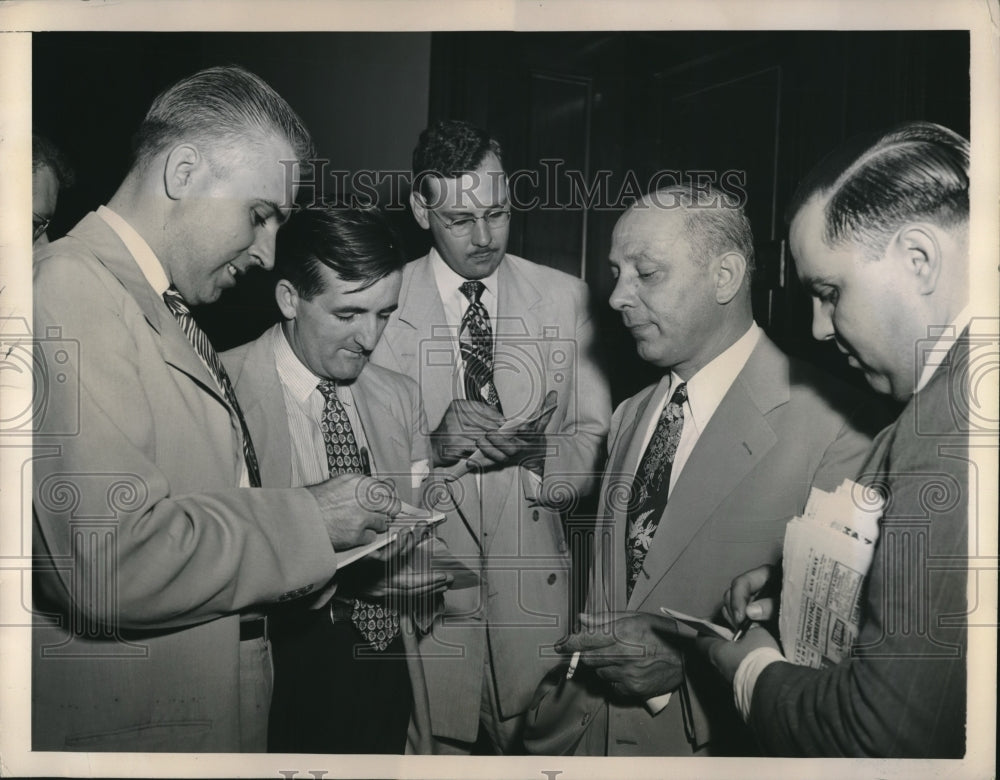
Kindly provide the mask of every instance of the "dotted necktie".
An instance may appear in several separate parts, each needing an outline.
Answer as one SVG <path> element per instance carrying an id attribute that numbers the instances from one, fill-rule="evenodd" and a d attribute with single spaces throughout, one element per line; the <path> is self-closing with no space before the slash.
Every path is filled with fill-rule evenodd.
<path id="1" fill-rule="evenodd" d="M 667 502 L 672 466 L 680 439 L 684 421 L 683 405 L 687 400 L 687 383 L 680 383 L 663 409 L 635 476 L 627 519 L 626 552 L 627 576 L 627 599 L 630 598 Z"/>
<path id="2" fill-rule="evenodd" d="M 261 487 L 260 470 L 250 434 L 246 422 L 227 373 L 218 355 L 204 331 L 198 326 L 184 300 L 176 289 L 171 288 L 163 293 L 163 299 L 189 341 L 214 376 L 239 424 L 242 434 L 242 446 L 250 484 L 254 487 Z"/>
<path id="3" fill-rule="evenodd" d="M 459 288 L 470 302 L 462 319 L 459 334 L 459 343 L 464 365 L 465 398 L 472 400 L 479 400 L 489 404 L 502 414 L 501 404 L 493 380 L 493 335 L 488 314 L 480 299 L 485 287 L 482 281 L 465 281 Z"/>
<path id="4" fill-rule="evenodd" d="M 317 386 L 325 401 L 320 425 L 325 445 L 330 478 L 339 474 L 359 473 L 371 475 L 370 464 L 362 457 L 346 411 L 338 396 L 336 382 L 323 379 Z M 352 622 L 368 643 L 377 651 L 383 651 L 399 633 L 399 615 L 396 609 L 381 604 L 353 599 Z"/>

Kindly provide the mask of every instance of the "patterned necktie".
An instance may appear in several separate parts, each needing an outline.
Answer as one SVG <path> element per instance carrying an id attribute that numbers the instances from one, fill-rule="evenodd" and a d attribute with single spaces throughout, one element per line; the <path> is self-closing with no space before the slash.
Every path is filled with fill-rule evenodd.
<path id="1" fill-rule="evenodd" d="M 464 365 L 465 398 L 472 400 L 480 400 L 492 406 L 502 414 L 501 404 L 493 380 L 493 335 L 488 314 L 480 299 L 485 287 L 481 281 L 465 281 L 459 288 L 470 302 L 463 316 L 459 333 L 459 343 Z"/>
<path id="2" fill-rule="evenodd" d="M 338 396 L 336 383 L 331 380 L 322 380 L 317 386 L 325 401 L 320 426 L 325 445 L 330 478 L 339 474 L 362 473 L 371 476 L 370 463 L 362 457 L 346 411 Z M 352 614 L 352 622 L 368 643 L 377 651 L 383 651 L 399 633 L 399 615 L 396 609 L 380 604 L 354 599 Z"/>
<path id="3" fill-rule="evenodd" d="M 189 309 L 178 291 L 172 287 L 163 293 L 164 301 L 189 341 L 214 376 L 239 424 L 242 434 L 242 446 L 250 484 L 254 487 L 261 487 L 260 470 L 250 434 L 246 422 L 227 373 L 218 355 L 205 333 L 196 323 Z"/>
<path id="4" fill-rule="evenodd" d="M 686 383 L 680 383 L 663 409 L 635 476 L 632 494 L 633 505 L 627 515 L 626 557 L 627 571 L 627 599 L 630 598 L 667 502 L 672 466 L 680 439 L 684 421 L 683 405 L 688 399 Z"/>

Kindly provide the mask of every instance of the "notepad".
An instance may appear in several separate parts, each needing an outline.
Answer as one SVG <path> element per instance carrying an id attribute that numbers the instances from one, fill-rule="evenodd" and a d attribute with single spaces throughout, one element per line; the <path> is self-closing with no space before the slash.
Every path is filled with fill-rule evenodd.
<path id="1" fill-rule="evenodd" d="M 663 614 L 675 620 L 680 624 L 687 627 L 692 633 L 683 630 L 679 632 L 692 638 L 696 636 L 718 637 L 731 641 L 734 635 L 731 630 L 723 626 L 718 625 L 706 620 L 690 616 L 680 612 L 664 607 L 659 608 Z"/>
<path id="2" fill-rule="evenodd" d="M 375 540 L 368 544 L 343 550 L 336 553 L 336 561 L 338 570 L 355 562 L 386 546 L 395 540 L 401 532 L 415 528 L 419 524 L 434 526 L 444 521 L 445 515 L 441 513 L 432 513 L 403 502 L 401 512 L 389 521 L 387 530 L 377 535 Z"/>

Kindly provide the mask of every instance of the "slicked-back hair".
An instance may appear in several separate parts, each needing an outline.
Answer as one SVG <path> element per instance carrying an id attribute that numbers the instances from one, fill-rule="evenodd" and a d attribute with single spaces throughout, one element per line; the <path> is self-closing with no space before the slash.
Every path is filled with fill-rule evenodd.
<path id="1" fill-rule="evenodd" d="M 906 221 L 925 220 L 949 228 L 968 221 L 969 207 L 969 142 L 946 127 L 927 122 L 908 122 L 883 133 L 865 135 L 852 139 L 822 160 L 802 181 L 793 196 L 786 213 L 789 223 L 814 196 L 825 197 L 823 241 L 831 248 L 849 240 L 865 246 L 871 258 L 880 257 L 891 237 Z"/>
<path id="2" fill-rule="evenodd" d="M 407 261 L 400 242 L 388 219 L 376 208 L 351 208 L 340 205 L 325 205 L 296 212 L 278 234 L 276 246 L 275 273 L 278 278 L 288 280 L 305 300 L 310 300 L 326 291 L 321 267 L 332 269 L 343 281 L 358 283 L 357 290 L 366 289 L 393 272 L 402 270 Z"/>
<path id="3" fill-rule="evenodd" d="M 457 178 L 464 174 L 473 173 L 481 164 L 490 152 L 502 161 L 501 145 L 485 131 L 463 120 L 441 120 L 422 131 L 412 157 L 412 172 L 419 192 L 426 198 L 430 198 L 429 178 Z"/>
<path id="4" fill-rule="evenodd" d="M 301 120 L 282 97 L 258 76 L 239 66 L 230 65 L 209 68 L 182 79 L 156 97 L 133 140 L 134 167 L 143 167 L 169 146 L 187 140 L 196 141 L 220 155 L 260 144 L 274 136 L 286 139 L 300 163 L 314 157 L 312 140 Z"/>
<path id="5" fill-rule="evenodd" d="M 70 188 L 75 182 L 75 173 L 64 153 L 47 138 L 38 134 L 32 134 L 32 172 L 42 167 L 48 167 L 54 174 L 61 188 Z"/>
<path id="6" fill-rule="evenodd" d="M 681 183 L 660 188 L 646 197 L 653 207 L 678 208 L 683 218 L 683 227 L 694 255 L 701 262 L 733 250 L 739 253 L 746 259 L 746 272 L 748 280 L 752 277 L 755 267 L 755 256 L 751 226 L 741 203 L 710 185 Z M 645 207 L 640 203 L 637 208 Z"/>

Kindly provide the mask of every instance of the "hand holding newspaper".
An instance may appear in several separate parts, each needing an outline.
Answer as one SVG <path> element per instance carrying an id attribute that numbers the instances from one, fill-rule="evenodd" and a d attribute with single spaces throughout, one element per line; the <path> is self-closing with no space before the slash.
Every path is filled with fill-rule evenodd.
<path id="1" fill-rule="evenodd" d="M 783 576 L 779 617 L 779 631 L 784 654 L 792 663 L 819 668 L 835 664 L 848 656 L 859 629 L 862 588 L 870 566 L 878 533 L 878 521 L 885 507 L 877 492 L 846 479 L 835 492 L 829 493 L 813 488 L 802 516 L 793 518 L 786 528 L 783 553 Z"/>

